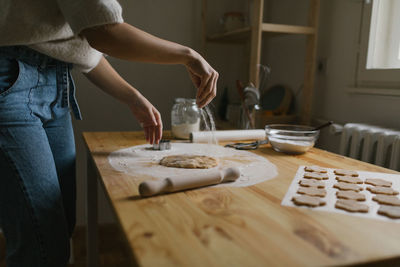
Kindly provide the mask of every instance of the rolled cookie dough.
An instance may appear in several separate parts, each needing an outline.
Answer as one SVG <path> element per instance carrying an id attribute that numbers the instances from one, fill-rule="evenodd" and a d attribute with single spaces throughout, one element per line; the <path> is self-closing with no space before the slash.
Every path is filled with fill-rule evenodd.
<path id="1" fill-rule="evenodd" d="M 168 167 L 182 168 L 191 169 L 205 169 L 212 168 L 218 165 L 218 160 L 215 158 L 207 156 L 189 155 L 170 155 L 172 156 L 167 156 L 161 159 L 160 164 L 161 165 Z"/>

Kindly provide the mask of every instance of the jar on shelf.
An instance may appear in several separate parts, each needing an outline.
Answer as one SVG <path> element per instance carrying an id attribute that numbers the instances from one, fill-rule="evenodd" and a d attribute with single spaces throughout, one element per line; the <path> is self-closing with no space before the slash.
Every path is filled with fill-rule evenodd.
<path id="1" fill-rule="evenodd" d="M 225 12 L 221 20 L 223 27 L 225 32 L 227 32 L 239 29 L 244 27 L 245 25 L 245 18 L 243 13 L 241 12 Z"/>
<path id="2" fill-rule="evenodd" d="M 190 139 L 190 132 L 200 131 L 200 110 L 197 105 L 195 99 L 176 98 L 173 105 L 171 113 L 171 125 L 172 135 L 177 138 L 184 139 Z"/>

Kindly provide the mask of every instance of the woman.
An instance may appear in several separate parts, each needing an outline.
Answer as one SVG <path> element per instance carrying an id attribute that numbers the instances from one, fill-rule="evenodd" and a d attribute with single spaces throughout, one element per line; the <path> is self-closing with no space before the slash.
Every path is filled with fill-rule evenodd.
<path id="1" fill-rule="evenodd" d="M 163 64 L 184 64 L 197 89 L 197 104 L 201 107 L 205 106 L 215 97 L 218 74 L 199 54 L 187 47 L 157 38 L 123 22 L 120 5 L 114 0 L 41 0 L 35 1 L 13 0 L 0 0 L 0 188 L 0 224 L 7 241 L 7 266 L 65 266 L 69 257 L 69 241 L 75 225 L 75 147 L 69 109 L 73 111 L 76 118 L 80 119 L 80 113 L 74 94 L 75 89 L 70 72 L 72 66 L 81 70 L 91 82 L 115 98 L 128 105 L 133 114 L 143 127 L 147 142 L 157 143 L 162 137 L 162 120 L 159 112 L 140 92 L 120 77 L 103 56 L 103 53 L 122 59 Z"/>

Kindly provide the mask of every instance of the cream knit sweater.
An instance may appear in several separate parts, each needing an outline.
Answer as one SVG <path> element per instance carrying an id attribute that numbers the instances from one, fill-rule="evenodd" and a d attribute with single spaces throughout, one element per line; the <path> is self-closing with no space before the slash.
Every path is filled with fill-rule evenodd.
<path id="1" fill-rule="evenodd" d="M 82 71 L 87 72 L 94 68 L 98 63 L 101 58 L 102 54 L 98 51 L 90 47 L 86 39 L 82 38 L 79 34 L 83 29 L 106 24 L 119 23 L 123 22 L 121 6 L 116 0 L 0 0 L 0 46 L 25 45 L 37 51 L 62 61 L 72 63 Z"/>

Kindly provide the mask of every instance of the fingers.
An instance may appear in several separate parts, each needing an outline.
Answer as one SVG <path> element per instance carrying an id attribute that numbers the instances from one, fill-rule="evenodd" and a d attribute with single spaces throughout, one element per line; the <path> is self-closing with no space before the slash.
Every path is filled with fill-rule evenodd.
<path id="1" fill-rule="evenodd" d="M 215 97 L 216 93 L 216 86 L 218 78 L 218 74 L 208 63 L 202 56 L 195 52 L 193 59 L 188 62 L 186 66 L 188 70 L 192 80 L 197 89 L 196 101 L 197 105 L 201 108 L 210 102 Z"/>
<path id="2" fill-rule="evenodd" d="M 196 98 L 198 102 L 201 102 L 202 98 L 203 99 L 207 86 L 211 80 L 212 76 L 213 75 L 208 75 L 206 76 L 201 78 L 200 86 L 198 86 L 198 88 Z"/>
<path id="3" fill-rule="evenodd" d="M 192 81 L 196 88 L 199 88 L 201 84 L 201 80 L 200 77 L 193 73 L 189 70 L 188 69 L 189 75 Z"/>
<path id="4" fill-rule="evenodd" d="M 147 143 L 148 141 L 150 144 L 154 144 L 154 143 L 158 144 L 162 137 L 162 132 L 163 126 L 161 116 L 157 109 L 156 110 L 153 106 L 148 113 L 148 114 L 150 118 L 147 122 L 143 122 L 142 125 L 145 135 Z"/>
<path id="5" fill-rule="evenodd" d="M 217 81 L 219 76 L 217 72 L 214 71 L 206 86 L 201 93 L 198 91 L 197 105 L 201 108 L 209 104 L 216 95 L 217 87 Z"/>
<path id="6" fill-rule="evenodd" d="M 148 127 L 144 127 L 145 138 L 148 143 L 150 139 L 149 138 L 150 134 L 149 136 L 149 128 Z"/>
<path id="7" fill-rule="evenodd" d="M 157 125 L 156 124 L 155 131 L 155 140 L 156 144 L 158 144 L 162 137 L 162 132 L 163 126 L 161 116 L 159 112 L 154 108 L 154 110 L 153 110 Z"/>

